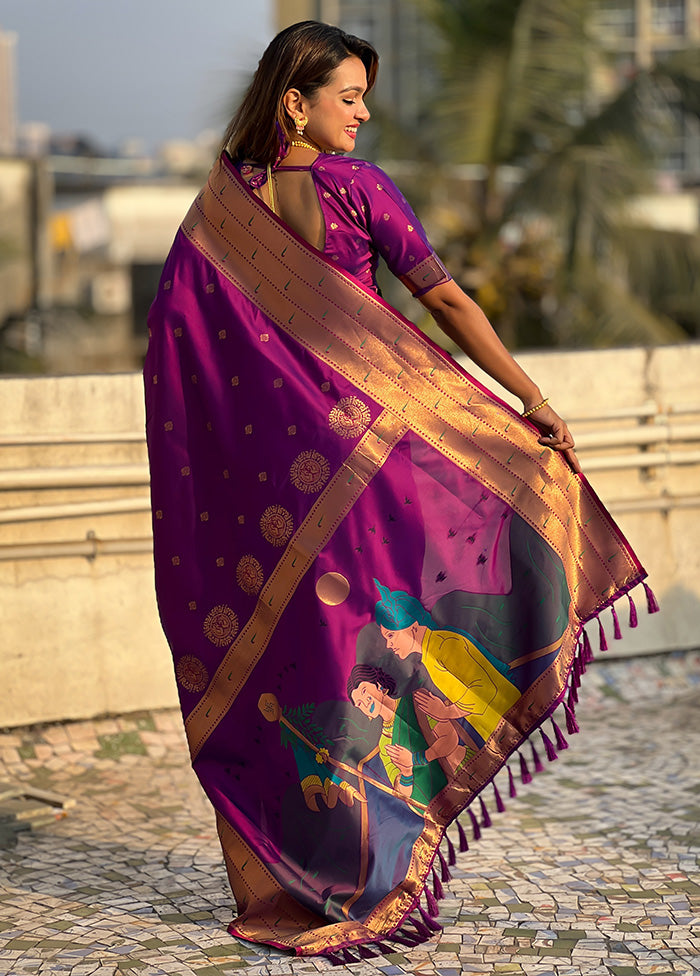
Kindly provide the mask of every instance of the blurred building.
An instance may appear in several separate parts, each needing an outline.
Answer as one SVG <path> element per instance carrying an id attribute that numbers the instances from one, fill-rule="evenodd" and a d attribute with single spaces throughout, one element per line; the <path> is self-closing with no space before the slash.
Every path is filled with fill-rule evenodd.
<path id="1" fill-rule="evenodd" d="M 17 34 L 0 30 L 0 155 L 12 155 L 16 150 L 16 97 L 15 74 L 15 50 Z"/>
<path id="2" fill-rule="evenodd" d="M 700 0 L 599 0 L 598 26 L 603 47 L 610 55 L 609 66 L 596 74 L 596 88 L 603 97 L 612 94 L 629 80 L 638 68 L 650 68 L 655 64 L 690 46 L 700 47 Z M 674 132 L 669 133 L 663 168 L 689 182 L 697 182 L 700 177 L 700 126 L 697 119 L 682 114 L 679 109 Z"/>
<path id="3" fill-rule="evenodd" d="M 419 13 L 417 3 L 395 0 L 275 0 L 275 29 L 278 31 L 294 23 L 305 20 L 316 20 L 337 25 L 347 32 L 369 41 L 381 54 L 381 67 L 373 97 L 378 109 L 391 112 L 393 120 L 409 128 L 418 124 L 419 111 L 424 108 L 426 97 L 437 89 L 437 77 L 435 67 L 436 36 Z"/>

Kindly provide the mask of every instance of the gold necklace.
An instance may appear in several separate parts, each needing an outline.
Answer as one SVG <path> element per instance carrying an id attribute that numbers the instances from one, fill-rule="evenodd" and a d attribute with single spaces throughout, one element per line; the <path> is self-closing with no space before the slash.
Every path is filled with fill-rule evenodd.
<path id="1" fill-rule="evenodd" d="M 321 152 L 318 147 L 314 146 L 307 142 L 302 140 L 292 140 L 290 144 L 293 147 L 305 148 L 311 150 L 315 152 Z"/>

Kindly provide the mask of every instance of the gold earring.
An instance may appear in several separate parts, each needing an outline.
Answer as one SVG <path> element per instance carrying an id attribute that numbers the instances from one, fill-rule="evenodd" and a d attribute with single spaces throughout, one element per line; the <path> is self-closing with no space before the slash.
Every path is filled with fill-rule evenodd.
<path id="1" fill-rule="evenodd" d="M 303 136 L 305 127 L 308 123 L 308 119 L 304 116 L 295 120 L 295 124 L 297 133 L 301 136 Z"/>

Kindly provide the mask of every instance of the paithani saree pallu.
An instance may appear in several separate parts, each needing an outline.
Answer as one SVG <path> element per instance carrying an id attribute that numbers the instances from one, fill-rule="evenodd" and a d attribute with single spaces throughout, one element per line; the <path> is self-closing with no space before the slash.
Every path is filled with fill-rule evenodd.
<path id="1" fill-rule="evenodd" d="M 501 792 L 491 784 L 500 769 L 512 780 L 512 764 L 526 782 L 539 755 L 528 740 L 538 729 L 548 759 L 567 743 L 553 712 L 575 733 L 577 689 L 592 651 L 583 626 L 645 578 L 643 568 L 583 476 L 574 475 L 560 455 L 539 445 L 535 428 L 484 388 L 376 295 L 293 234 L 255 197 L 239 174 L 220 162 L 180 227 L 150 317 L 151 336 L 145 371 L 157 591 L 161 617 L 172 651 L 193 766 L 213 805 L 238 914 L 229 931 L 236 936 L 306 954 L 325 953 L 340 961 L 388 936 L 413 945 L 435 929 L 442 884 L 455 852 L 446 830 L 466 808 L 468 826 L 477 836 L 492 803 L 502 810 Z M 454 839 L 467 848 L 465 828 L 456 821 Z"/>

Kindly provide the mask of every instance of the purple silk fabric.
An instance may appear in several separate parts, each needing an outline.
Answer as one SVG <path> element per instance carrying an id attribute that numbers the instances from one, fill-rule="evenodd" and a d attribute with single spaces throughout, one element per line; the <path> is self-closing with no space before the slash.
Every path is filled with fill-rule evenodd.
<path id="1" fill-rule="evenodd" d="M 416 430 L 405 430 L 368 475 L 372 426 L 382 422 L 383 408 L 371 394 L 310 351 L 274 322 L 180 231 L 168 258 L 149 320 L 151 336 L 145 370 L 147 425 L 151 470 L 156 581 L 160 613 L 173 656 L 183 714 L 189 722 L 217 678 L 225 686 L 243 670 L 238 696 L 196 753 L 194 767 L 221 820 L 247 854 L 230 872 L 240 914 L 234 933 L 315 953 L 368 935 L 343 936 L 356 922 L 379 935 L 391 931 L 418 897 L 447 816 L 439 813 L 441 792 L 466 762 L 484 760 L 481 785 L 494 775 L 503 759 L 483 746 L 497 720 L 510 709 L 509 734 L 516 745 L 557 702 L 536 689 L 545 670 L 555 668 L 564 639 L 574 648 L 568 613 L 571 599 L 561 559 L 541 535 L 500 497 L 446 458 Z M 378 253 L 385 255 L 392 270 L 420 291 L 411 269 L 434 256 L 420 225 L 391 181 L 373 165 L 344 158 L 319 157 L 312 170 L 327 229 L 325 258 L 373 289 Z M 250 859 L 309 920 L 299 926 L 320 932 L 317 943 L 275 932 L 241 873 Z M 333 531 L 312 559 L 305 542 L 332 485 L 358 469 L 366 480 L 350 506 L 329 515 Z M 239 664 L 237 643 L 250 620 L 268 637 L 264 652 L 251 666 Z M 283 613 L 266 596 L 270 582 L 283 589 L 296 559 L 311 559 L 301 580 L 289 586 Z M 409 633 L 412 613 L 420 636 L 408 656 L 393 647 L 386 630 Z M 387 741 L 411 757 L 412 772 L 406 776 L 386 752 Z M 433 719 L 424 707 L 463 701 L 449 718 Z M 436 725 L 452 750 L 428 761 L 425 755 L 437 742 Z M 352 690 L 353 675 L 364 676 L 364 705 Z M 520 716 L 516 704 L 527 695 L 537 708 Z M 392 899 L 404 907 L 392 915 Z"/>

